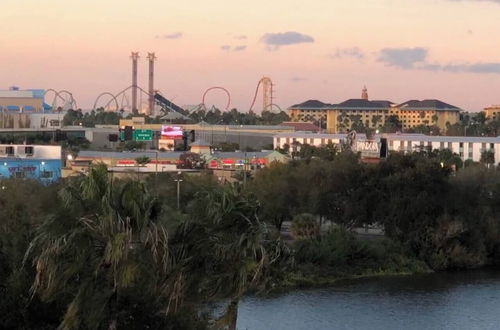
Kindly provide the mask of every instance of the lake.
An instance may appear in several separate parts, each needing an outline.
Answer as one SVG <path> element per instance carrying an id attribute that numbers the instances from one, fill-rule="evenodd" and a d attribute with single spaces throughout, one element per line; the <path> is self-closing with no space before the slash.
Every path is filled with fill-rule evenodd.
<path id="1" fill-rule="evenodd" d="M 301 290 L 269 297 L 247 297 L 241 302 L 238 317 L 238 329 L 258 330 L 267 329 L 305 330 L 326 329 L 500 329 L 500 270 L 475 270 L 450 273 L 451 272 L 406 276 L 397 276 L 341 281 L 335 286 L 323 289 Z"/>

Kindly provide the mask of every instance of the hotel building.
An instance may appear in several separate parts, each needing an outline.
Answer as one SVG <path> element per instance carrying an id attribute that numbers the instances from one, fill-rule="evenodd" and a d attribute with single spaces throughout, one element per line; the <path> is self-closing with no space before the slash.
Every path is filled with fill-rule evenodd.
<path id="1" fill-rule="evenodd" d="M 366 88 L 364 88 L 360 99 L 350 99 L 338 104 L 330 104 L 315 100 L 310 100 L 303 103 L 294 105 L 287 109 L 292 121 L 303 122 L 313 122 L 317 124 L 326 120 L 326 125 L 328 133 L 337 133 L 346 132 L 351 129 L 357 124 L 362 124 L 366 127 L 374 129 L 383 127 L 390 116 L 396 116 L 401 124 L 403 129 L 409 129 L 421 125 L 435 125 L 444 131 L 448 124 L 453 125 L 459 121 L 459 115 L 462 110 L 457 107 L 438 100 L 410 100 L 400 104 L 396 104 L 390 101 L 384 100 L 369 100 Z"/>

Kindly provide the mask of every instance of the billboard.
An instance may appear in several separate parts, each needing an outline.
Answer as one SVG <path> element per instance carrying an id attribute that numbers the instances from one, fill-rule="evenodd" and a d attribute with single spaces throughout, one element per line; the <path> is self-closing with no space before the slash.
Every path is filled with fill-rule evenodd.
<path id="1" fill-rule="evenodd" d="M 163 125 L 161 129 L 161 135 L 162 139 L 167 139 L 182 140 L 183 138 L 183 131 L 182 127 L 176 126 L 169 126 Z"/>
<path id="2" fill-rule="evenodd" d="M 356 151 L 361 153 L 361 158 L 379 158 L 380 156 L 380 145 L 379 141 L 373 140 L 357 140 L 356 143 Z"/>

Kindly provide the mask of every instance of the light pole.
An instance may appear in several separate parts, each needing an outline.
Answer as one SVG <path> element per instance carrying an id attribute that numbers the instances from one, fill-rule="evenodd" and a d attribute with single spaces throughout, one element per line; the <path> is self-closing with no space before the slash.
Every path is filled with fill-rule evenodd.
<path id="1" fill-rule="evenodd" d="M 181 176 L 182 172 L 180 171 L 178 171 L 177 174 L 177 179 L 174 179 L 175 182 L 177 182 L 177 209 L 180 209 L 180 182 L 182 182 Z"/>
<path id="2" fill-rule="evenodd" d="M 44 174 L 45 170 L 44 172 L 45 161 L 43 161 L 39 164 L 41 165 L 39 168 L 39 179 L 43 179 L 45 178 L 43 174 Z"/>
<path id="3" fill-rule="evenodd" d="M 247 153 L 245 150 L 244 155 L 244 166 L 243 170 L 244 180 L 244 188 L 246 188 L 247 175 L 246 170 L 247 157 Z"/>

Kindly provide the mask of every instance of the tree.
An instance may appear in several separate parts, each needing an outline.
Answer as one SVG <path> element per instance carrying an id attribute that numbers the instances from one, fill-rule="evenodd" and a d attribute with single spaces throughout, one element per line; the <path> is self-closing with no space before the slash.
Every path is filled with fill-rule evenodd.
<path id="1" fill-rule="evenodd" d="M 238 305 L 241 298 L 249 289 L 257 289 L 264 290 L 273 279 L 272 273 L 277 274 L 273 268 L 283 263 L 288 250 L 283 244 L 277 234 L 270 231 L 266 224 L 259 219 L 257 210 L 258 206 L 253 196 L 247 196 L 233 186 L 225 185 L 219 190 L 212 192 L 200 192 L 191 207 L 192 221 L 186 229 L 198 244 L 192 247 L 193 251 L 194 264 L 208 265 L 204 269 L 205 280 L 199 283 L 202 291 L 206 290 L 206 296 L 228 298 L 230 302 L 224 316 L 217 321 L 217 328 L 227 328 L 231 330 L 235 330 L 236 326 Z"/>
<path id="2" fill-rule="evenodd" d="M 495 163 L 495 155 L 494 150 L 490 149 L 489 149 L 482 151 L 481 155 L 480 162 L 488 166 L 488 167 Z"/>
<path id="3" fill-rule="evenodd" d="M 382 128 L 383 132 L 388 133 L 394 133 L 402 130 L 402 124 L 399 119 L 398 116 L 394 115 L 389 115 L 391 116 L 388 116 Z"/>
<path id="4" fill-rule="evenodd" d="M 380 115 L 373 115 L 372 118 L 372 123 L 373 127 L 377 128 L 379 123 L 381 122 L 382 118 L 382 116 Z"/>
<path id="5" fill-rule="evenodd" d="M 262 220 L 271 224 L 280 230 L 284 221 L 291 220 L 295 209 L 298 203 L 297 198 L 298 190 L 298 186 L 297 182 L 293 176 L 290 165 L 278 163 L 272 163 L 269 167 L 262 169 L 256 173 L 255 177 L 248 186 L 250 193 L 257 197 L 260 204 L 259 215 Z"/>
<path id="6" fill-rule="evenodd" d="M 175 315 L 182 306 L 183 292 L 179 290 L 183 282 L 183 265 L 186 261 L 181 247 L 170 245 L 167 228 L 175 229 L 175 223 L 162 210 L 156 199 L 151 196 L 142 183 L 130 181 L 110 181 L 105 166 L 90 168 L 89 175 L 74 181 L 62 189 L 60 195 L 65 206 L 39 228 L 30 248 L 26 254 L 28 258 L 33 256 L 33 264 L 36 268 L 36 276 L 32 290 L 45 301 L 67 300 L 67 309 L 61 323 L 62 328 L 102 328 L 143 327 L 158 322 L 159 310 Z"/>
<path id="7" fill-rule="evenodd" d="M 141 156 L 143 157 L 139 157 L 135 158 L 136 163 L 141 166 L 143 166 L 149 163 L 150 163 L 151 159 L 150 158 L 146 156 Z"/>

